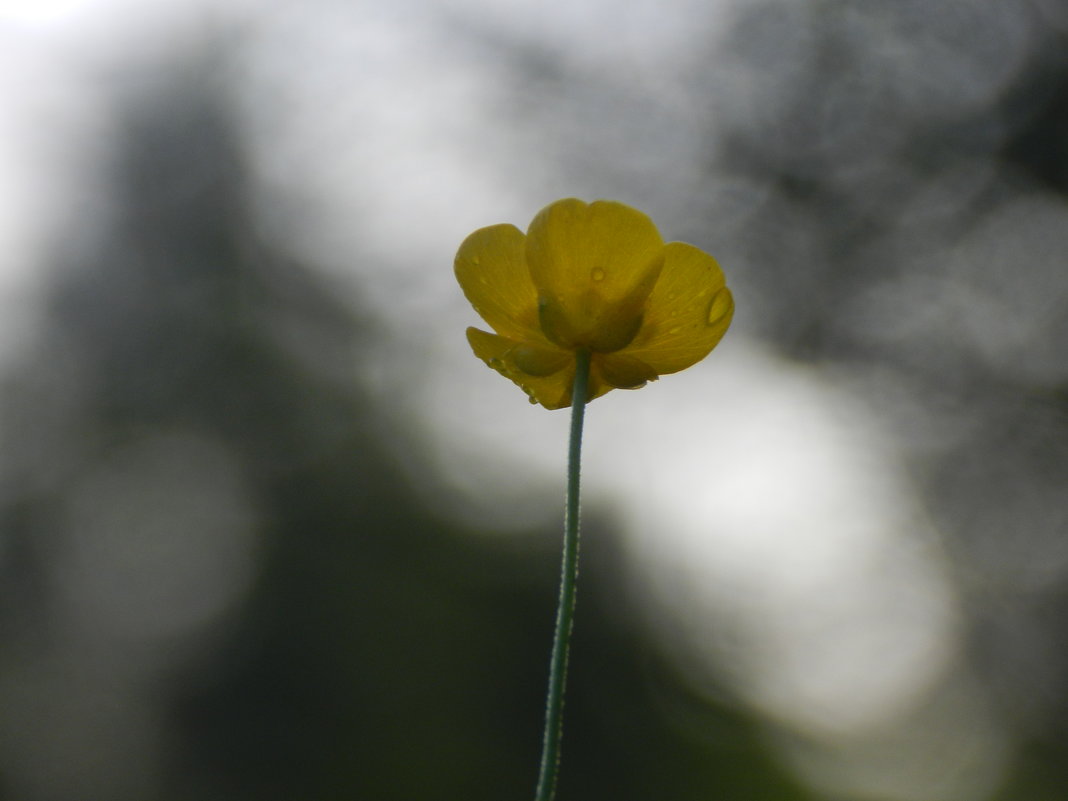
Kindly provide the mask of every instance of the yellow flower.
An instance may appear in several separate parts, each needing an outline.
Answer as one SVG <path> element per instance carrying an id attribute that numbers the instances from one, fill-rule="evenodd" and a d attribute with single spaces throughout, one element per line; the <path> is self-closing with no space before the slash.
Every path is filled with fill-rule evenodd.
<path id="1" fill-rule="evenodd" d="M 525 234 L 509 223 L 475 230 L 460 246 L 455 261 L 455 275 L 471 305 L 496 333 L 468 328 L 467 337 L 476 355 L 523 389 L 533 402 L 552 410 L 570 406 L 577 350 L 591 352 L 588 401 L 615 389 L 636 389 L 661 375 L 680 371 L 702 360 L 720 340 L 731 322 L 734 304 L 720 267 L 712 257 L 693 246 L 679 242 L 664 243 L 652 221 L 643 213 L 618 202 L 600 200 L 589 204 L 576 199 L 562 199 L 539 211 Z"/>

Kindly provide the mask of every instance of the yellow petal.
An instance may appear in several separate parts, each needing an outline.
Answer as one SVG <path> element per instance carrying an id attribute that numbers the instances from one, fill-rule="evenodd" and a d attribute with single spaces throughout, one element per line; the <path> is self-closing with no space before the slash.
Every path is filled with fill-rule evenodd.
<path id="1" fill-rule="evenodd" d="M 516 363 L 515 352 L 529 346 L 525 343 L 472 328 L 467 329 L 468 340 L 475 354 L 493 368 L 509 379 L 526 392 L 532 402 L 541 403 L 546 409 L 557 409 L 569 406 L 571 401 L 571 390 L 574 378 L 574 358 L 566 358 L 557 372 L 546 375 L 533 375 L 523 371 Z"/>
<path id="2" fill-rule="evenodd" d="M 468 236 L 458 250 L 454 265 L 456 277 L 465 295 L 480 316 L 500 335 L 523 340 L 541 337 L 537 319 L 537 293 L 530 278 L 525 259 L 525 235 L 511 224 L 501 224 L 480 229 Z"/>
<path id="3" fill-rule="evenodd" d="M 587 347 L 596 352 L 609 352 L 626 347 L 640 327 L 642 310 L 661 270 L 663 242 L 654 224 L 644 214 L 623 204 L 610 201 L 597 201 L 589 205 L 577 199 L 565 199 L 549 205 L 536 216 L 529 228 L 526 243 L 526 261 L 540 301 L 540 325 L 547 338 L 562 347 Z"/>
<path id="4" fill-rule="evenodd" d="M 573 354 L 560 350 L 541 347 L 527 343 L 516 345 L 509 353 L 509 357 L 519 370 L 527 375 L 540 377 L 553 375 L 566 367 L 575 358 Z"/>
<path id="5" fill-rule="evenodd" d="M 588 383 L 587 394 L 587 403 L 597 398 L 602 396 L 616 388 L 602 377 L 600 369 L 594 365 L 591 368 L 591 372 Z M 570 403 L 570 396 L 568 402 Z"/>
<path id="6" fill-rule="evenodd" d="M 646 364 L 659 374 L 673 373 L 691 366 L 705 357 L 722 338 L 732 320 L 734 304 L 721 270 L 714 258 L 693 246 L 674 241 L 664 247 L 664 265 L 657 283 L 647 301 L 642 329 L 623 353 Z"/>
<path id="7" fill-rule="evenodd" d="M 597 366 L 600 375 L 607 384 L 614 388 L 625 389 L 636 389 L 642 387 L 649 381 L 656 380 L 659 375 L 650 366 L 639 360 L 623 353 L 613 353 L 600 356 L 597 360 Z"/>

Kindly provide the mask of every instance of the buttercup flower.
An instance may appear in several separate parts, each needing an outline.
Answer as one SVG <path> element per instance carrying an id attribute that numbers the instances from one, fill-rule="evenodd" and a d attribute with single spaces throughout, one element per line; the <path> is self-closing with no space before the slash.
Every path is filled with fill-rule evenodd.
<path id="1" fill-rule="evenodd" d="M 455 261 L 455 274 L 468 300 L 495 333 L 468 327 L 467 336 L 476 356 L 521 387 L 533 402 L 552 410 L 570 406 L 577 351 L 584 349 L 591 353 L 588 401 L 615 389 L 635 389 L 660 376 L 682 370 L 702 360 L 722 338 L 733 316 L 734 302 L 717 261 L 696 247 L 676 241 L 665 244 L 652 221 L 643 213 L 618 202 L 600 200 L 589 204 L 576 199 L 562 199 L 539 211 L 525 234 L 509 223 L 475 230 L 460 246 Z"/>

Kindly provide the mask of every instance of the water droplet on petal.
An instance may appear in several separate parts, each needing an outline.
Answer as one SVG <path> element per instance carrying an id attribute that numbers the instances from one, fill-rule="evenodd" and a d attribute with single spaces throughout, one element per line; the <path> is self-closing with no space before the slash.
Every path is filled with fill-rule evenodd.
<path id="1" fill-rule="evenodd" d="M 723 287 L 713 296 L 706 319 L 708 325 L 715 325 L 729 312 L 732 307 L 732 299 L 731 294 L 727 288 Z"/>
<path id="2" fill-rule="evenodd" d="M 477 256 L 475 256 L 471 258 L 471 263 L 475 266 L 481 265 L 480 264 L 480 258 Z"/>
<path id="3" fill-rule="evenodd" d="M 528 398 L 528 402 L 532 405 L 536 405 L 538 402 L 536 398 L 532 395 L 531 394 Z"/>
<path id="4" fill-rule="evenodd" d="M 488 364 L 491 368 L 500 370 L 503 365 L 501 359 L 494 357 L 489 359 Z"/>
<path id="5" fill-rule="evenodd" d="M 596 282 L 604 280 L 605 276 L 605 270 L 599 267 L 596 267 L 591 272 L 591 279 Z"/>
<path id="6" fill-rule="evenodd" d="M 681 331 L 681 327 L 679 326 L 675 326 L 668 330 L 668 335 L 673 335 L 677 334 Z"/>

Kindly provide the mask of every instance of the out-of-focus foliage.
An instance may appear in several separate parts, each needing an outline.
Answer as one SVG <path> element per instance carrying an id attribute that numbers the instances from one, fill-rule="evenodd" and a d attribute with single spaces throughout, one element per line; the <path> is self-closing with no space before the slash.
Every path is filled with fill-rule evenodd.
<path id="1" fill-rule="evenodd" d="M 93 244 L 64 254 L 62 277 L 49 292 L 47 325 L 5 379 L 2 581 L 0 682 L 0 797 L 17 801 L 87 797 L 106 799 L 501 799 L 533 791 L 556 576 L 555 531 L 499 542 L 457 530 L 426 509 L 382 443 L 384 420 L 361 390 L 361 355 L 376 346 L 376 332 L 316 276 L 265 246 L 253 222 L 239 142 L 210 63 L 154 77 L 148 88 L 127 99 L 114 158 L 110 222 Z M 597 567 L 605 541 L 591 547 L 574 666 L 562 792 L 574 797 L 703 799 L 713 790 L 748 799 L 805 798 L 770 760 L 751 722 L 736 712 L 690 701 L 669 668 L 611 606 L 620 581 Z M 692 726 L 680 728 L 667 706 L 689 706 Z"/>
<path id="2" fill-rule="evenodd" d="M 426 486 L 450 486 L 403 400 L 429 391 L 416 353 L 390 403 L 382 403 L 381 365 L 403 353 L 386 328 L 425 338 L 424 321 L 450 310 L 432 291 L 449 285 L 453 238 L 439 248 L 441 262 L 406 271 L 411 241 L 439 221 L 418 212 L 493 188 L 493 204 L 574 194 L 631 198 L 726 265 L 740 310 L 731 339 L 756 341 L 811 374 L 831 377 L 874 411 L 900 450 L 927 526 L 934 530 L 958 634 L 936 676 L 871 732 L 805 728 L 787 714 L 793 698 L 773 697 L 753 706 L 722 677 L 760 671 L 779 651 L 731 653 L 731 638 L 766 611 L 762 597 L 741 597 L 715 630 L 722 670 L 700 675 L 671 648 L 689 610 L 658 616 L 643 607 L 617 520 L 589 501 L 560 798 L 1053 801 L 1068 783 L 1065 752 L 1068 476 L 1068 13 L 1063 2 L 739 2 L 728 17 L 682 2 L 645 19 L 613 5 L 611 23 L 630 31 L 630 44 L 555 35 L 568 26 L 539 6 L 524 26 L 475 3 L 386 23 L 359 7 L 322 0 L 298 9 L 264 2 L 240 32 L 177 61 L 84 81 L 102 95 L 102 188 L 32 267 L 48 276 L 45 316 L 3 375 L 0 429 L 0 799 L 504 799 L 533 788 L 556 578 L 556 527 L 496 539 L 428 506 Z M 825 603 L 807 612 L 834 630 L 834 576 L 809 590 Z M 420 126 L 419 103 L 438 109 L 428 130 L 386 153 L 392 132 Z M 671 24 L 685 31 L 670 53 L 644 47 Z M 857 571 L 890 584 L 895 565 L 866 562 Z M 434 74 L 411 65 L 442 43 Z M 763 441 L 770 462 L 798 455 Z M 766 508 L 783 500 L 770 489 L 753 495 Z M 466 181 L 447 169 L 451 147 Z M 349 200 L 330 220 L 330 200 Z"/>
<path id="3" fill-rule="evenodd" d="M 710 102 L 724 114 L 722 145 L 712 157 L 717 166 L 698 194 L 716 200 L 704 219 L 712 230 L 736 243 L 753 287 L 736 293 L 766 306 L 749 320 L 785 351 L 835 370 L 879 408 L 906 449 L 920 495 L 939 530 L 962 604 L 965 632 L 964 675 L 975 674 L 1002 729 L 1028 753 L 997 798 L 1053 798 L 1062 792 L 1064 676 L 1068 652 L 1062 645 L 1068 565 L 1064 534 L 1068 516 L 1068 358 L 1068 69 L 1064 3 L 869 3 L 770 3 L 757 4 L 741 15 L 733 37 L 739 78 L 725 103 L 710 91 Z M 735 194 L 713 185 L 724 176 L 736 175 Z"/>

